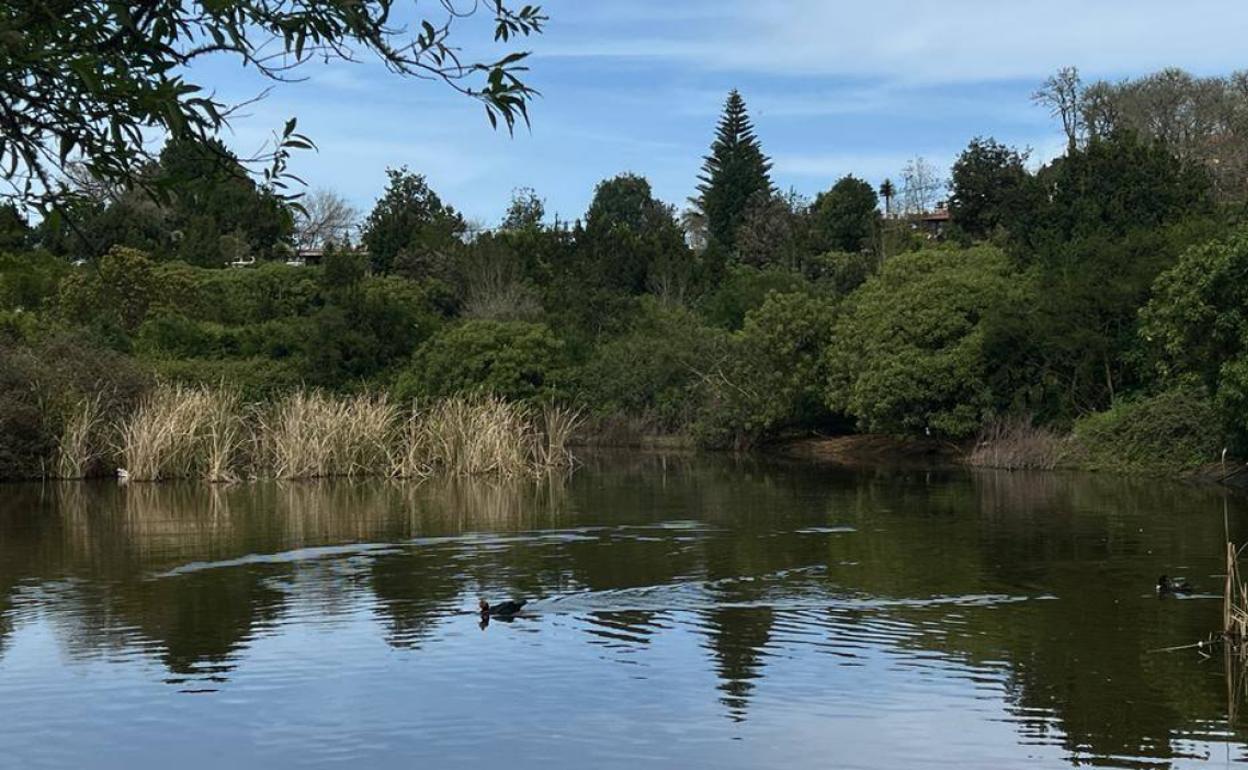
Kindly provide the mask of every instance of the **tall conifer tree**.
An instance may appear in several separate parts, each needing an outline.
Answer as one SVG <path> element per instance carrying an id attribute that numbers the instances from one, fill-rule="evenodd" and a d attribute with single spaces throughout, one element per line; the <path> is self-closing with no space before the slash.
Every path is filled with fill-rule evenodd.
<path id="1" fill-rule="evenodd" d="M 745 102 L 737 90 L 733 88 L 728 97 L 709 156 L 705 156 L 698 188 L 699 196 L 693 201 L 705 218 L 709 246 L 729 255 L 735 247 L 736 233 L 750 199 L 758 192 L 772 193 L 772 185 L 769 176 L 771 162 L 762 152 L 747 112 Z"/>

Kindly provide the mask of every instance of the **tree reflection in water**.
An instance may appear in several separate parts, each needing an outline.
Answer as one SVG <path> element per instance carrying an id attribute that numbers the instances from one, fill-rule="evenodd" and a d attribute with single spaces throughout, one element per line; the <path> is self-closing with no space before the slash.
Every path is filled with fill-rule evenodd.
<path id="1" fill-rule="evenodd" d="M 539 598 L 527 623 L 488 633 L 533 632 L 551 644 L 588 645 L 616 664 L 663 659 L 656 642 L 681 634 L 701 639 L 702 662 L 717 678 L 714 697 L 731 720 L 750 720 L 753 709 L 773 709 L 782 692 L 755 706 L 767 678 L 791 659 L 818 654 L 821 666 L 858 666 L 874 658 L 918 675 L 959 671 L 1004 703 L 1021 742 L 1057 743 L 1071 759 L 1131 757 L 1163 762 L 1199 754 L 1194 742 L 1220 740 L 1242 741 L 1235 713 L 1243 691 L 1240 669 L 1216 671 L 1192 655 L 1149 655 L 1149 650 L 1203 638 L 1217 625 L 1217 602 L 1158 602 L 1150 590 L 1157 572 L 1180 568 L 1209 584 L 1222 552 L 1222 491 L 1105 476 L 822 467 L 713 458 L 634 456 L 591 461 L 575 477 L 534 483 L 262 483 L 227 486 L 114 484 L 17 485 L 0 489 L 0 668 L 22 629 L 45 618 L 71 662 L 137 655 L 161 663 L 168 681 L 186 689 L 221 689 L 248 667 L 248 651 L 262 635 L 279 636 L 301 624 L 334 625 L 371 617 L 382 640 L 394 650 L 420 651 L 452 645 L 474 621 L 477 595 Z M 1232 538 L 1248 540 L 1243 500 L 1230 499 Z M 842 675 L 828 667 L 829 689 Z M 649 669 L 659 687 L 665 674 Z"/>

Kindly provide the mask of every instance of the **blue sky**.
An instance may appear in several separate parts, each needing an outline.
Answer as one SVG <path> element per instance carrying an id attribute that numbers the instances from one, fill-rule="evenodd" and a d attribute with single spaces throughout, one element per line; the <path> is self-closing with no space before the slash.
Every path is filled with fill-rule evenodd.
<path id="1" fill-rule="evenodd" d="M 568 220 L 582 215 L 599 180 L 627 170 L 649 177 L 658 197 L 683 207 L 693 188 L 725 94 L 735 86 L 746 98 L 778 186 L 812 196 L 848 172 L 877 183 L 917 155 L 945 168 L 974 135 L 1032 148 L 1035 160 L 1051 158 L 1063 146 L 1052 120 L 1028 99 L 1038 83 L 1062 65 L 1077 65 L 1087 79 L 1135 76 L 1173 65 L 1201 74 L 1227 73 L 1246 64 L 1238 57 L 1248 26 L 1248 4 L 1235 0 L 1046 0 L 980 0 L 836 2 L 828 0 L 548 0 L 542 4 L 551 19 L 546 33 L 523 44 L 533 51 L 528 81 L 543 93 L 532 106 L 532 126 L 512 136 L 490 129 L 481 107 L 435 83 L 392 77 L 373 64 L 339 63 L 309 67 L 305 82 L 280 85 L 236 120 L 226 141 L 246 155 L 292 115 L 320 150 L 296 156 L 292 169 L 315 187 L 336 190 L 365 212 L 382 190 L 385 167 L 403 165 L 426 176 L 440 195 L 470 218 L 491 226 L 501 218 L 514 187 L 531 186 L 547 201 L 547 212 Z M 264 84 L 238 69 L 214 63 L 193 75 L 228 99 L 255 96 Z M 497 53 L 483 24 L 468 24 L 456 32 L 467 53 Z"/>

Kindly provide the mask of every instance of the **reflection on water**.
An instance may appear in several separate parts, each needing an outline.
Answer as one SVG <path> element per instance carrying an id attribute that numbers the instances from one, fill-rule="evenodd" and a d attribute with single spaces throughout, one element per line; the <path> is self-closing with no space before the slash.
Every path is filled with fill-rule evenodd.
<path id="1" fill-rule="evenodd" d="M 1227 675 L 1220 655 L 1149 652 L 1202 639 L 1219 623 L 1218 600 L 1158 600 L 1151 587 L 1162 571 L 1217 592 L 1225 507 L 1235 537 L 1248 540 L 1244 502 L 1211 489 L 1112 477 L 921 470 L 857 470 L 708 458 L 605 455 L 569 479 L 539 485 L 320 483 L 213 486 L 75 484 L 0 488 L 0 767 L 318 767 L 354 760 L 366 767 L 469 766 L 503 761 L 510 767 L 816 767 L 1033 766 L 1038 762 L 1164 768 L 1246 758 L 1237 710 L 1243 674 Z M 474 609 L 477 596 L 532 598 L 524 616 L 480 629 Z"/>

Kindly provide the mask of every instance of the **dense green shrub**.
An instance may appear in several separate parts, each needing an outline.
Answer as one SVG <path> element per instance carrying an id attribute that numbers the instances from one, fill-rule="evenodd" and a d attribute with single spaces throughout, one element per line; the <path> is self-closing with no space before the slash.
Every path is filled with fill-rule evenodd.
<path id="1" fill-rule="evenodd" d="M 209 321 L 227 325 L 235 325 L 310 314 L 322 303 L 319 269 L 289 266 L 279 263 L 264 263 L 253 268 L 224 270 L 194 267 L 184 263 L 164 263 L 155 268 L 154 275 L 158 290 L 152 308 L 174 311 L 194 320 Z"/>
<path id="2" fill-rule="evenodd" d="M 722 331 L 706 327 L 695 314 L 686 309 L 647 300 L 641 303 L 641 311 L 626 333 L 600 343 L 585 364 L 576 371 L 575 382 L 580 399 L 589 412 L 598 416 L 625 415 L 639 419 L 651 429 L 660 432 L 682 431 L 697 417 L 704 381 L 723 354 L 729 336 Z"/>
<path id="3" fill-rule="evenodd" d="M 849 295 L 879 270 L 881 261 L 877 254 L 866 252 L 841 252 L 833 251 L 813 256 L 807 260 L 804 272 L 820 289 L 839 297 Z"/>
<path id="4" fill-rule="evenodd" d="M 175 358 L 158 359 L 151 362 L 152 368 L 162 380 L 177 383 L 215 387 L 224 384 L 237 391 L 245 401 L 265 401 L 295 390 L 305 383 L 303 364 L 295 359 L 277 360 L 263 357 L 216 359 L 198 358 L 187 359 Z"/>
<path id="5" fill-rule="evenodd" d="M 999 303 L 1011 301 L 1011 270 L 1006 256 L 997 248 L 982 246 L 964 250 L 934 249 L 896 256 L 847 300 L 847 305 L 835 328 L 836 345 L 829 346 L 827 401 L 830 410 L 854 415 L 863 430 L 897 433 L 924 433 L 961 438 L 975 433 L 991 410 L 993 402 L 981 320 Z"/>
<path id="6" fill-rule="evenodd" d="M 1248 449 L 1248 362 L 1248 229 L 1243 229 L 1225 238 L 1186 249 L 1175 266 L 1159 276 L 1153 287 L 1153 296 L 1141 312 L 1141 335 L 1153 354 L 1156 370 L 1163 382 L 1190 376 L 1198 377 L 1215 396 L 1220 410 L 1220 425 L 1225 426 L 1239 447 Z"/>
<path id="7" fill-rule="evenodd" d="M 743 329 L 733 335 L 729 354 L 723 364 L 705 383 L 705 395 L 695 432 L 699 442 L 707 445 L 745 447 L 786 427 L 816 425 L 827 422 L 830 417 L 823 399 L 827 347 L 832 343 L 835 313 L 832 302 L 803 293 L 770 293 L 761 307 L 748 313 Z"/>
<path id="8" fill-rule="evenodd" d="M 566 362 L 563 342 L 555 336 L 547 326 L 539 323 L 468 320 L 440 331 L 418 349 L 409 367 L 400 374 L 396 386 L 396 395 L 402 399 L 440 397 L 480 390 L 511 400 L 531 400 L 556 395 L 559 390 L 559 375 Z"/>
<path id="9" fill-rule="evenodd" d="M 62 314 L 73 323 L 102 328 L 117 328 L 131 334 L 142 324 L 154 299 L 158 293 L 158 285 L 154 272 L 154 264 L 146 253 L 125 247 L 114 247 L 95 264 L 76 268 L 61 281 L 59 302 Z"/>
<path id="10" fill-rule="evenodd" d="M 63 424 L 68 414 L 85 398 L 99 399 L 101 414 L 113 417 L 128 410 L 150 384 L 150 378 L 132 359 L 108 350 L 97 341 L 81 334 L 53 333 L 29 345 L 0 342 L 0 478 L 26 478 L 39 476 L 50 470 Z"/>
<path id="11" fill-rule="evenodd" d="M 1092 469 L 1178 471 L 1217 461 L 1225 444 L 1216 407 L 1202 386 L 1186 384 L 1149 396 L 1120 401 L 1106 411 L 1086 416 L 1076 422 L 1074 432 L 1079 464 Z"/>
<path id="12" fill-rule="evenodd" d="M 809 289 L 809 285 L 801 274 L 781 269 L 762 269 L 741 265 L 728 267 L 722 282 L 717 289 L 708 295 L 702 303 L 702 313 L 710 324 L 717 327 L 732 330 L 739 330 L 743 326 L 747 312 L 761 306 L 770 292 L 790 293 Z"/>
<path id="13" fill-rule="evenodd" d="M 71 267 L 66 261 L 43 251 L 34 251 L 19 253 L 0 253 L 0 309 L 35 311 L 43 309 L 55 300 L 60 280 Z M 5 210 L 0 207 L 0 214 Z"/>

